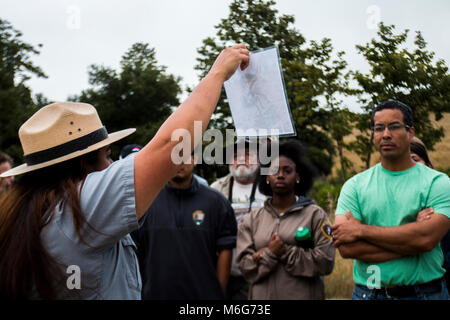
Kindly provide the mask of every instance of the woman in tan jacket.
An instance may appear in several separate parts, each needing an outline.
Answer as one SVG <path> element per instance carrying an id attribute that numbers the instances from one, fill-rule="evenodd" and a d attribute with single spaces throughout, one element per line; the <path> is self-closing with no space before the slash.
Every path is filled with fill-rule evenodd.
<path id="1" fill-rule="evenodd" d="M 279 148 L 279 167 L 275 174 L 260 178 L 259 192 L 271 197 L 267 199 L 263 208 L 253 211 L 244 218 L 239 225 L 237 244 L 237 262 L 245 278 L 251 285 L 249 293 L 249 299 L 325 299 L 323 276 L 331 273 L 334 265 L 335 248 L 332 243 L 331 234 L 331 228 L 326 212 L 305 195 L 313 185 L 313 170 L 303 158 L 304 151 L 301 144 L 293 139 L 281 144 Z"/>

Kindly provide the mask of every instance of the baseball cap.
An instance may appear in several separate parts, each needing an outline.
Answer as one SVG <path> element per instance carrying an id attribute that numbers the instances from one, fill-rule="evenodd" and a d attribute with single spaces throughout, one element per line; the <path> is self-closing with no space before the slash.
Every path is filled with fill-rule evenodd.
<path id="1" fill-rule="evenodd" d="M 119 159 L 123 159 L 127 157 L 128 155 L 132 153 L 139 152 L 142 148 L 143 147 L 137 144 L 130 144 L 123 147 L 120 154 Z"/>

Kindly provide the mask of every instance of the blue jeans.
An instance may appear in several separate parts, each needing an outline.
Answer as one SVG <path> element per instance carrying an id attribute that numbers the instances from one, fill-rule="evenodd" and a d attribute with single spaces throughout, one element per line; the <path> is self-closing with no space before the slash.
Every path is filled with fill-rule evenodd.
<path id="1" fill-rule="evenodd" d="M 389 297 L 384 293 L 362 286 L 356 285 L 352 295 L 352 300 L 450 300 L 449 295 L 444 279 L 441 282 L 441 290 L 436 292 L 428 293 L 423 292 L 419 287 L 415 286 L 416 295 L 414 296 L 398 298 Z"/>

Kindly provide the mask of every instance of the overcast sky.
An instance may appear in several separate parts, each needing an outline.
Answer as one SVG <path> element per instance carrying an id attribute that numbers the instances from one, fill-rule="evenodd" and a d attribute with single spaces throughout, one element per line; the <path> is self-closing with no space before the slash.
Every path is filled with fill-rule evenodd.
<path id="1" fill-rule="evenodd" d="M 195 85 L 199 80 L 194 68 L 197 55 L 196 49 L 202 45 L 202 40 L 215 34 L 214 26 L 228 16 L 230 0 L 50 0 L 0 0 L 0 18 L 8 20 L 14 27 L 23 33 L 23 40 L 32 44 L 43 44 L 40 55 L 33 57 L 33 61 L 48 75 L 48 79 L 31 79 L 28 83 L 34 94 L 42 93 L 52 101 L 62 101 L 88 87 L 87 69 L 90 64 L 98 64 L 118 68 L 121 57 L 134 42 L 144 42 L 155 48 L 159 64 L 167 66 L 169 72 L 183 78 L 183 85 Z M 408 28 L 411 36 L 419 29 L 428 43 L 428 49 L 436 52 L 436 57 L 444 59 L 448 67 L 450 60 L 449 32 L 450 28 L 450 0 L 400 0 L 392 1 L 343 0 L 339 1 L 325 0 L 276 0 L 279 13 L 295 15 L 295 26 L 308 40 L 318 40 L 329 36 L 335 49 L 345 51 L 350 68 L 365 71 L 369 70 L 366 63 L 356 52 L 354 44 L 364 44 L 376 35 L 374 24 L 379 16 L 385 24 L 395 24 L 398 31 Z M 355 110 L 359 107 L 355 105 L 351 108 Z M 414 37 L 410 37 L 411 45 Z"/>

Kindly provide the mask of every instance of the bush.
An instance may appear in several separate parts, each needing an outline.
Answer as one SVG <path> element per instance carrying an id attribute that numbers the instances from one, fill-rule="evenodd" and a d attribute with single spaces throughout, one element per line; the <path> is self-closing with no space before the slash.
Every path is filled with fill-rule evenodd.
<path id="1" fill-rule="evenodd" d="M 315 183 L 310 193 L 310 197 L 315 201 L 317 205 L 324 209 L 330 217 L 334 217 L 334 213 L 336 209 L 338 199 L 342 185 L 340 184 L 335 184 L 331 182 L 324 180 L 319 180 L 315 182 Z"/>
<path id="2" fill-rule="evenodd" d="M 441 167 L 440 167 L 435 170 L 442 172 L 446 174 L 450 177 L 450 167 L 445 168 Z"/>

